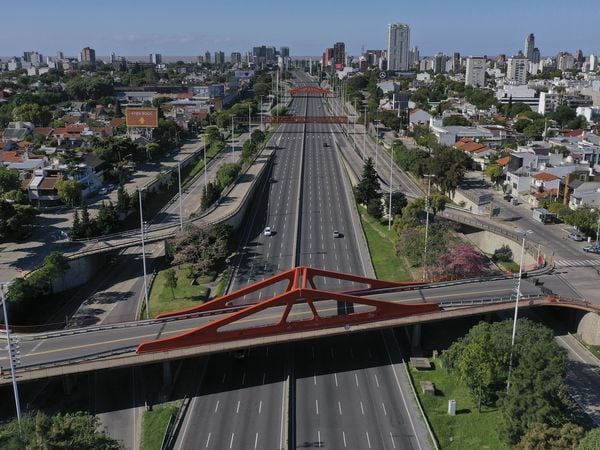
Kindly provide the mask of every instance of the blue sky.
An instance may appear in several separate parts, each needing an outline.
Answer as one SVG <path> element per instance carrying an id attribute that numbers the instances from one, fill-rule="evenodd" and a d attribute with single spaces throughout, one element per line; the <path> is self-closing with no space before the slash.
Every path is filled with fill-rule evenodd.
<path id="1" fill-rule="evenodd" d="M 118 0 L 30 0 L 25 3 L 5 1 L 0 4 L 0 56 L 20 55 L 25 50 L 36 50 L 46 55 L 54 55 L 58 49 L 72 56 L 88 45 L 96 49 L 98 55 L 107 55 L 114 51 L 120 55 L 143 55 L 154 52 L 170 55 L 195 55 L 222 49 L 227 55 L 232 51 L 245 51 L 254 45 L 290 46 L 292 55 L 319 55 L 323 49 L 337 41 L 344 41 L 349 54 L 358 54 L 362 48 L 384 48 L 386 44 L 386 27 L 389 22 L 403 22 L 411 25 L 411 45 L 418 45 L 422 55 L 458 51 L 465 55 L 506 53 L 510 55 L 521 49 L 526 35 L 532 31 L 543 55 L 552 55 L 561 50 L 573 52 L 580 48 L 587 54 L 591 52 L 600 53 L 600 2 L 596 0 L 505 0 L 501 1 L 443 0 L 380 0 L 376 2 L 349 0 L 342 2 L 307 0 L 300 1 L 232 0 Z"/>

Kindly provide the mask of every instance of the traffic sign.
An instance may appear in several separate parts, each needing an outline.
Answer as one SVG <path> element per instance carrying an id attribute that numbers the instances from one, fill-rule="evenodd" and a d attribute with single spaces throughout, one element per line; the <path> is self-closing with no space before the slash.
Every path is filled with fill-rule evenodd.
<path id="1" fill-rule="evenodd" d="M 387 75 L 386 76 L 386 72 L 380 72 L 379 77 L 381 79 L 385 79 Z"/>

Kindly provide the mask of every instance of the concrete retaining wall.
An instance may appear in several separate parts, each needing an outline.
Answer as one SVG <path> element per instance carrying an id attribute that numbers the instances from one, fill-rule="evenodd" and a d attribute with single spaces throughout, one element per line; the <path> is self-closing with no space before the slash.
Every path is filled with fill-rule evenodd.
<path id="1" fill-rule="evenodd" d="M 506 244 L 512 251 L 514 259 L 518 264 L 521 252 L 521 246 L 516 242 L 504 236 L 487 231 L 478 230 L 473 232 L 465 232 L 464 237 L 485 253 L 493 254 L 495 250 Z M 536 255 L 533 255 L 526 252 L 524 258 L 524 268 L 528 268 L 536 264 Z"/>
<path id="2" fill-rule="evenodd" d="M 69 260 L 70 267 L 67 271 L 64 276 L 52 279 L 53 292 L 59 293 L 81 285 L 90 280 L 105 264 L 107 256 L 101 253 L 99 254 L 93 254 L 85 257 Z"/>
<path id="3" fill-rule="evenodd" d="M 580 321 L 578 325 L 577 332 L 581 337 L 583 341 L 590 345 L 600 345 L 600 315 L 591 312 L 585 314 Z"/>

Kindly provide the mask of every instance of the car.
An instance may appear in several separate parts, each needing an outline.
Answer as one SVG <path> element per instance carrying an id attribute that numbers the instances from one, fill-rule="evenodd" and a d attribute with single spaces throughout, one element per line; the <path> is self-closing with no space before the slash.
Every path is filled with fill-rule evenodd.
<path id="1" fill-rule="evenodd" d="M 333 233 L 333 238 L 340 238 L 342 236 L 340 232 L 338 230 L 334 230 Z"/>
<path id="2" fill-rule="evenodd" d="M 597 244 L 592 246 L 587 246 L 583 248 L 584 253 L 585 252 L 590 253 L 600 254 L 600 245 Z"/>
<path id="3" fill-rule="evenodd" d="M 115 185 L 113 184 L 108 184 L 107 186 L 107 190 L 110 191 L 114 189 L 115 187 Z"/>
<path id="4" fill-rule="evenodd" d="M 108 192 L 109 191 L 105 188 L 102 188 L 98 191 L 99 195 L 106 195 Z"/>
<path id="5" fill-rule="evenodd" d="M 575 241 L 584 241 L 586 237 L 581 233 L 575 230 L 576 231 L 571 231 L 568 236 L 571 239 Z"/>
<path id="6" fill-rule="evenodd" d="M 271 236 L 273 232 L 271 228 L 272 227 L 266 227 L 264 230 L 264 236 Z"/>
<path id="7" fill-rule="evenodd" d="M 329 147 L 329 144 L 327 142 L 323 142 L 323 147 Z"/>

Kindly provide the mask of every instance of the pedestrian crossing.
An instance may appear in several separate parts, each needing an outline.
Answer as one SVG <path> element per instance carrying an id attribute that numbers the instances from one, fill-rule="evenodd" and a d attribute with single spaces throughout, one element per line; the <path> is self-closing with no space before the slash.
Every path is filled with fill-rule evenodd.
<path id="1" fill-rule="evenodd" d="M 572 267 L 581 266 L 581 267 L 588 266 L 600 266 L 600 257 L 595 259 L 575 260 L 565 260 L 559 259 L 555 260 L 555 267 Z"/>

